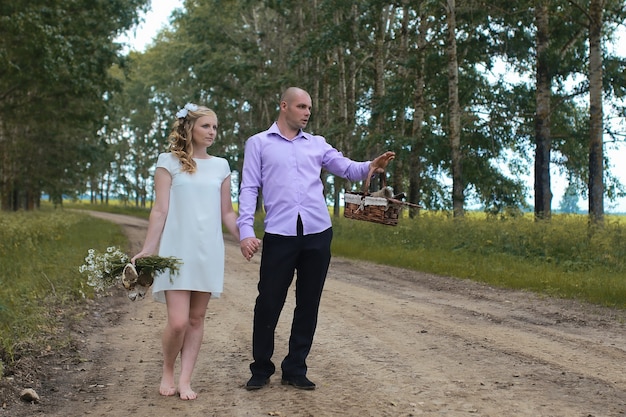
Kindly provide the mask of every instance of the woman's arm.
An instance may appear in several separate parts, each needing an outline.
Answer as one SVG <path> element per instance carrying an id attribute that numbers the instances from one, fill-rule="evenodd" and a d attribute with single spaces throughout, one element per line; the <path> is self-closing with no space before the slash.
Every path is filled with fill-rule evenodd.
<path id="1" fill-rule="evenodd" d="M 231 176 L 229 175 L 223 180 L 221 187 L 221 212 L 222 222 L 233 236 L 239 241 L 240 237 L 239 230 L 236 223 L 238 216 L 233 207 L 231 193 Z"/>
<path id="2" fill-rule="evenodd" d="M 169 207 L 169 201 L 172 178 L 170 173 L 165 168 L 157 167 L 154 177 L 155 185 L 155 201 L 150 213 L 148 228 L 143 247 L 140 252 L 133 257 L 130 261 L 134 264 L 136 259 L 157 254 L 158 249 L 162 233 L 168 213 Z"/>
<path id="3" fill-rule="evenodd" d="M 221 208 L 222 222 L 233 236 L 239 241 L 240 237 L 239 229 L 237 225 L 238 214 L 233 210 L 231 195 L 231 179 L 230 175 L 222 182 L 221 193 Z M 255 237 L 250 237 L 240 241 L 240 249 L 243 256 L 249 261 L 259 249 L 261 241 Z"/>

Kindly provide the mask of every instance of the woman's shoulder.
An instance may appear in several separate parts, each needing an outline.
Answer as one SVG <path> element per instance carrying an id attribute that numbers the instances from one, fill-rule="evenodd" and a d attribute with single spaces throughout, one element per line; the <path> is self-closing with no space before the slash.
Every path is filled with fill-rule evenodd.
<path id="1" fill-rule="evenodd" d="M 229 161 L 225 158 L 213 155 L 209 156 L 211 157 L 203 158 L 194 158 L 194 159 L 198 165 L 199 164 L 205 165 L 205 163 L 207 167 L 221 167 L 219 168 L 229 167 Z"/>
<path id="2" fill-rule="evenodd" d="M 177 158 L 173 153 L 169 152 L 163 152 L 158 155 L 157 163 L 157 167 L 170 167 L 175 166 L 179 164 L 179 162 Z"/>
<path id="3" fill-rule="evenodd" d="M 224 164 L 224 163 L 228 164 L 228 160 L 226 158 L 218 156 L 212 156 L 211 160 L 212 159 L 217 163 Z"/>
<path id="4" fill-rule="evenodd" d="M 164 160 L 173 158 L 175 156 L 170 152 L 163 152 L 158 155 L 158 160 Z"/>
<path id="5" fill-rule="evenodd" d="M 215 161 L 221 168 L 230 172 L 230 166 L 229 162 L 226 158 L 215 156 L 211 159 L 214 159 Z"/>

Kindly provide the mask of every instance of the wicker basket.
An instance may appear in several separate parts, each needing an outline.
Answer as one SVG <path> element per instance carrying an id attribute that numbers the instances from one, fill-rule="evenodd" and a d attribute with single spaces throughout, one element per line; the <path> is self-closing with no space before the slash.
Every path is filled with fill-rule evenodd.
<path id="1" fill-rule="evenodd" d="M 404 205 L 419 207 L 418 205 L 407 203 L 394 198 L 373 196 L 367 192 L 373 172 L 370 172 L 364 184 L 363 192 L 354 192 L 346 191 L 344 195 L 344 217 L 352 219 L 372 222 L 387 225 L 396 226 Z M 383 188 L 386 188 L 386 182 L 385 173 L 381 174 Z"/>
<path id="2" fill-rule="evenodd" d="M 345 192 L 344 198 L 345 202 L 344 211 L 344 217 L 353 219 L 373 222 L 393 226 L 397 225 L 401 210 L 402 205 L 394 203 L 390 203 L 387 198 L 381 197 L 372 197 L 361 193 Z"/>

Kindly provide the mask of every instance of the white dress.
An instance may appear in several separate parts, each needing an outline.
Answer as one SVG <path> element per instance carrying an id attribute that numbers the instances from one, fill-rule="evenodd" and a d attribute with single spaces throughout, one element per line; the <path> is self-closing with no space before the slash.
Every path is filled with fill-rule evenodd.
<path id="1" fill-rule="evenodd" d="M 176 156 L 170 153 L 163 153 L 158 156 L 157 169 L 161 167 L 166 169 L 172 177 L 169 202 L 169 208 L 160 243 L 159 255 L 165 257 L 173 256 L 181 259 L 182 263 L 178 275 L 171 275 L 169 271 L 156 275 L 152 288 L 153 296 L 156 301 L 165 302 L 165 290 L 189 290 L 213 293 L 211 297 L 219 297 L 223 290 L 224 272 L 224 246 L 221 215 L 221 184 L 230 174 L 229 164 L 224 158 L 194 159 L 198 168 L 193 175 L 182 171 L 180 162 Z"/>

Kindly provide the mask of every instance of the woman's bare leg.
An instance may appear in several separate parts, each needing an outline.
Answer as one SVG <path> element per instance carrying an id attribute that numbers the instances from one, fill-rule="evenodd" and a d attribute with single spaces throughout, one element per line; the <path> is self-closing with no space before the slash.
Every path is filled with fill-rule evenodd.
<path id="1" fill-rule="evenodd" d="M 211 294 L 203 292 L 192 292 L 190 298 L 188 318 L 189 324 L 183 340 L 181 355 L 181 372 L 178 385 L 180 398 L 184 400 L 194 400 L 198 395 L 191 389 L 191 378 L 197 360 L 203 337 L 205 316 L 207 307 Z"/>
<path id="2" fill-rule="evenodd" d="M 165 291 L 165 295 L 167 308 L 167 323 L 162 335 L 163 363 L 163 369 L 159 392 L 165 396 L 172 396 L 176 394 L 176 387 L 174 374 L 174 370 L 176 359 L 182 348 L 185 336 L 189 323 L 189 311 L 191 292 L 187 291 Z"/>

